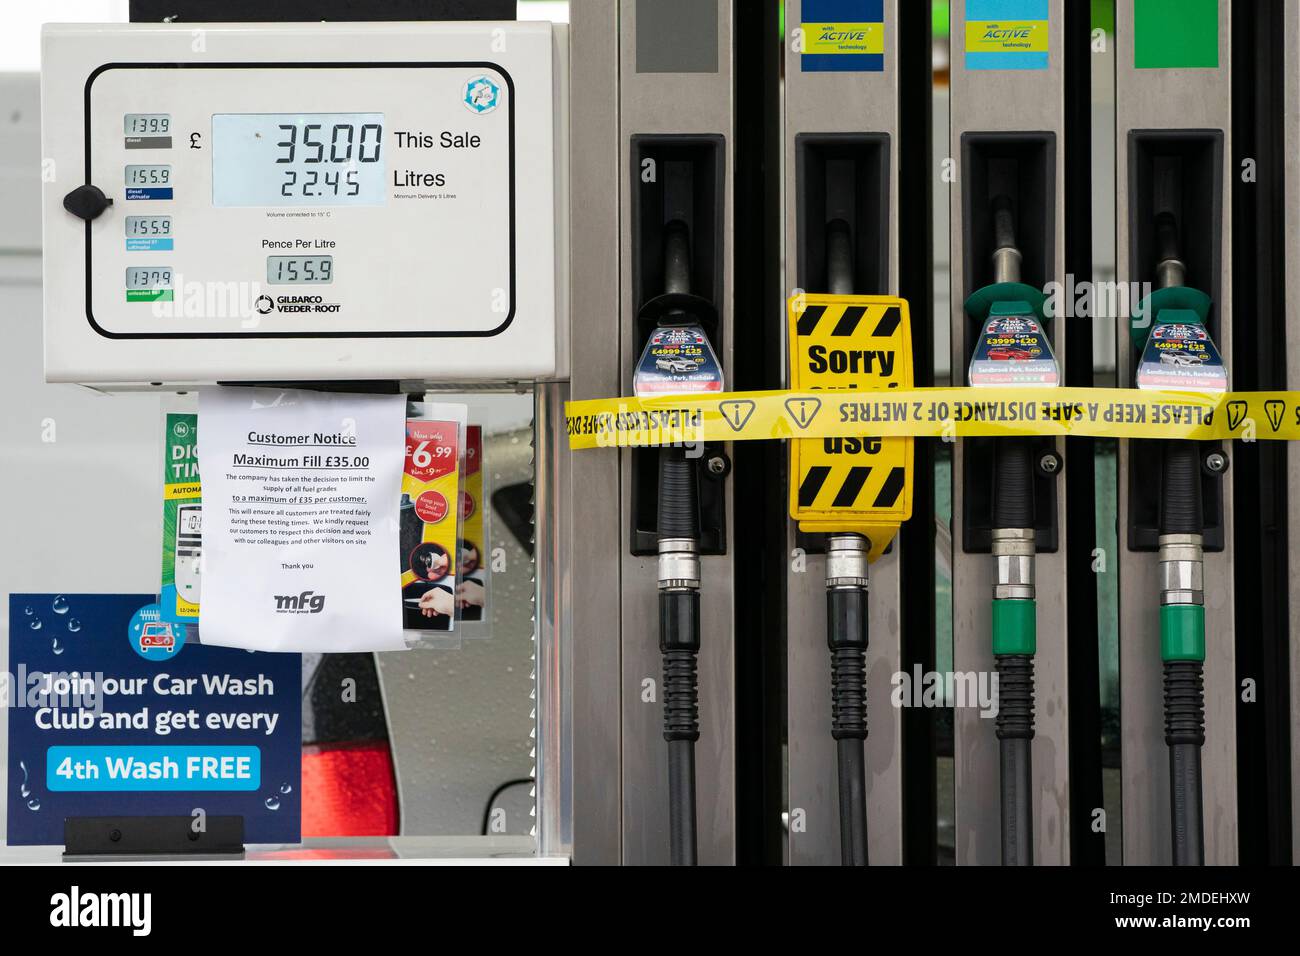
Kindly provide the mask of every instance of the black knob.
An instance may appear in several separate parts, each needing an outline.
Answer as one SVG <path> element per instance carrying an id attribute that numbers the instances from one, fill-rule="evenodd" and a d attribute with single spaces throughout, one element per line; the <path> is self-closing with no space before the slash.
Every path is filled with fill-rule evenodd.
<path id="1" fill-rule="evenodd" d="M 69 192 L 63 199 L 63 205 L 69 212 L 87 221 L 95 219 L 114 202 L 97 186 L 85 184 Z"/>

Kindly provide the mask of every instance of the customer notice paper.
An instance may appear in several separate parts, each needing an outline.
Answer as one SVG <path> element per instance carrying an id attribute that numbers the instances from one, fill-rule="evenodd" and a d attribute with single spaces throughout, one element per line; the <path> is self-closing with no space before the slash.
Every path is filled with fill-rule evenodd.
<path id="1" fill-rule="evenodd" d="M 399 545 L 396 515 L 404 456 L 405 398 L 256 388 L 220 388 L 201 392 L 199 454 L 203 475 L 203 608 L 200 629 L 201 643 L 270 651 L 343 652 L 405 648 L 397 568 Z"/>

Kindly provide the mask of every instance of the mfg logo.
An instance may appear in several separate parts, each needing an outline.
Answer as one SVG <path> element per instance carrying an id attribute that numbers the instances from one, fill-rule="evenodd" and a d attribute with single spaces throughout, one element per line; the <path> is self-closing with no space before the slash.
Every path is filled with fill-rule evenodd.
<path id="1" fill-rule="evenodd" d="M 280 613 L 320 613 L 323 609 L 325 601 L 325 596 L 316 594 L 309 590 L 296 595 L 274 595 L 276 611 Z"/>

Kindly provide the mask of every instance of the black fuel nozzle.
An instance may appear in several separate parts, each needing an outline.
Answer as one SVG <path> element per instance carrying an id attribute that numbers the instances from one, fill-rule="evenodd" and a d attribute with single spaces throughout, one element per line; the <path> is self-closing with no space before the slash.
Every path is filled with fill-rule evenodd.
<path id="1" fill-rule="evenodd" d="M 697 864 L 695 744 L 699 737 L 698 658 L 700 643 L 699 472 L 681 447 L 664 446 L 659 453 L 657 534 L 658 538 L 659 644 L 663 666 L 663 736 L 668 745 L 669 781 L 670 862 L 674 865 Z M 699 299 L 692 294 L 690 231 L 685 221 L 675 219 L 666 224 L 663 236 L 664 292 L 649 303 L 658 330 L 648 342 L 637 371 L 660 383 L 667 377 L 681 379 L 683 391 L 691 391 L 691 378 L 702 367 L 682 353 L 686 338 L 700 341 L 691 347 L 707 352 L 716 369 L 716 360 L 700 325 Z"/>
<path id="2" fill-rule="evenodd" d="M 864 866 L 868 864 L 865 755 L 864 742 L 868 734 L 865 663 L 868 640 L 868 558 L 871 543 L 861 534 L 847 532 L 829 534 L 826 549 L 827 641 L 831 656 L 832 736 L 836 741 L 841 860 L 845 866 Z M 843 218 L 834 218 L 826 226 L 827 289 L 833 295 L 854 295 L 854 247 L 851 227 Z"/>

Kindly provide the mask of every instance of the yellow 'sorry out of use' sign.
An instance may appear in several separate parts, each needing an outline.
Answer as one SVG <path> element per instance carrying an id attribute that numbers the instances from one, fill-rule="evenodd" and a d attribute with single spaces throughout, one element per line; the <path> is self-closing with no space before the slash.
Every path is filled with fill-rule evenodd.
<path id="1" fill-rule="evenodd" d="M 791 440 L 790 515 L 805 532 L 858 532 L 871 541 L 870 561 L 879 557 L 897 532 L 899 524 L 911 516 L 913 438 L 905 437 L 880 438 L 867 435 Z M 908 389 L 913 384 L 909 310 L 906 301 L 898 297 L 816 295 L 800 294 L 789 299 L 790 385 L 793 391 Z M 799 424 L 817 414 L 821 402 L 815 397 L 798 396 L 787 401 L 787 412 Z"/>

